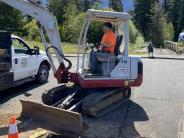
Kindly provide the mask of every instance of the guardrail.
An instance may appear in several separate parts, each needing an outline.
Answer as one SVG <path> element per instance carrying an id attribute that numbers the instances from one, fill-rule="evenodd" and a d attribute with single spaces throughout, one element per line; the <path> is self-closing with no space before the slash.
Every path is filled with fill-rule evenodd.
<path id="1" fill-rule="evenodd" d="M 164 48 L 168 49 L 169 50 L 174 53 L 179 55 L 184 54 L 184 43 L 183 45 L 181 44 L 176 43 L 178 42 L 166 41 L 164 43 Z"/>

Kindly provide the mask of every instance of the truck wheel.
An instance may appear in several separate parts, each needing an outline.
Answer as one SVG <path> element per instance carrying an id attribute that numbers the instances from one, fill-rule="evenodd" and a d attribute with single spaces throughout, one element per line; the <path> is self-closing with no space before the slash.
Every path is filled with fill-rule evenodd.
<path id="1" fill-rule="evenodd" d="M 47 65 L 43 64 L 42 64 L 39 69 L 38 74 L 36 76 L 36 80 L 40 83 L 42 84 L 47 82 L 49 75 L 49 69 Z"/>

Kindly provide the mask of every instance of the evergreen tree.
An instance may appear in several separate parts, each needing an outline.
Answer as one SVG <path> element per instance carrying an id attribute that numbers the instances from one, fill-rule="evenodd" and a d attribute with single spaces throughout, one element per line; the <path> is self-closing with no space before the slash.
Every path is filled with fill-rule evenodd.
<path id="1" fill-rule="evenodd" d="M 178 39 L 179 34 L 182 30 L 180 23 L 183 24 L 181 23 L 182 17 L 183 3 L 182 5 L 183 1 L 184 0 L 173 0 L 172 6 L 169 17 L 171 18 L 171 21 L 173 25 L 174 29 L 174 41 L 177 41 Z"/>
<path id="2" fill-rule="evenodd" d="M 162 44 L 163 46 L 163 44 L 165 37 L 166 22 L 163 11 L 161 5 L 159 1 L 156 1 L 152 6 L 151 10 L 151 14 L 150 18 L 151 20 L 150 25 L 151 33 L 150 31 L 151 37 L 151 39 L 154 44 L 156 47 L 160 47 Z"/>
<path id="3" fill-rule="evenodd" d="M 174 41 L 177 41 L 178 39 L 179 34 L 184 28 L 184 0 L 164 0 L 164 9 L 167 16 L 167 22 L 171 22 L 173 24 L 174 30 Z"/>
<path id="4" fill-rule="evenodd" d="M 25 22 L 24 17 L 21 12 L 18 12 L 20 11 L 14 9 L 3 3 L 0 3 L 0 30 L 11 30 L 12 32 L 16 31 L 22 33 L 24 32 L 24 29 L 23 29 Z"/>
<path id="5" fill-rule="evenodd" d="M 101 1 L 99 0 L 77 0 L 77 3 L 79 10 L 84 11 L 86 11 L 92 7 L 95 3 L 99 3 Z"/>
<path id="6" fill-rule="evenodd" d="M 64 10 L 66 6 L 66 2 L 67 4 L 68 0 L 50 0 L 50 5 L 53 12 L 56 17 L 59 24 L 63 23 L 64 21 Z"/>
<path id="7" fill-rule="evenodd" d="M 123 5 L 122 0 L 109 0 L 109 8 L 112 8 L 114 11 L 121 12 L 123 11 Z"/>
<path id="8" fill-rule="evenodd" d="M 163 8 L 165 13 L 168 14 L 170 11 L 172 6 L 173 0 L 163 0 Z"/>
<path id="9" fill-rule="evenodd" d="M 134 18 L 135 24 L 138 29 L 143 35 L 145 39 L 146 41 L 147 39 L 147 41 L 151 39 L 151 34 L 150 36 L 151 31 L 150 27 L 151 19 L 151 9 L 153 5 L 154 1 L 155 0 L 135 0 L 134 3 Z"/>
<path id="10" fill-rule="evenodd" d="M 180 5 L 182 5 L 181 16 L 179 23 L 179 29 L 180 31 L 184 31 L 184 0 L 182 0 L 182 4 Z"/>

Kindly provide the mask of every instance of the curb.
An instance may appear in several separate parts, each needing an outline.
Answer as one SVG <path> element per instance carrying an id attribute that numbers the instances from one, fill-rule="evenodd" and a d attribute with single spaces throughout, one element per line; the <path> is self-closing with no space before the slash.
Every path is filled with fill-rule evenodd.
<path id="1" fill-rule="evenodd" d="M 148 57 L 142 57 L 140 58 L 147 59 L 160 59 L 173 60 L 184 60 L 184 58 L 178 58 L 170 57 L 172 58 L 166 57 L 152 57 L 154 58 Z"/>
<path id="2" fill-rule="evenodd" d="M 183 58 L 175 57 L 158 57 L 160 56 L 152 58 L 150 57 L 143 56 L 140 58 L 147 59 L 159 59 L 172 60 L 184 60 L 184 56 Z M 79 55 L 73 54 L 65 54 L 65 57 L 76 57 Z M 56 57 L 56 55 L 53 55 L 53 57 Z M 79 56 L 82 57 L 82 55 Z"/>
<path id="3" fill-rule="evenodd" d="M 63 56 L 68 57 L 77 57 L 78 55 L 74 54 L 66 54 Z M 54 57 L 56 57 L 56 55 L 54 54 L 51 55 Z M 80 57 L 83 55 L 79 55 Z"/>

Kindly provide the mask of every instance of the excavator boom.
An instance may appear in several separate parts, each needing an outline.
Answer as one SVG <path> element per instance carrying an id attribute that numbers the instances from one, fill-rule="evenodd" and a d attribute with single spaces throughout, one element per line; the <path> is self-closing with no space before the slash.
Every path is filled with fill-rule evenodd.
<path id="1" fill-rule="evenodd" d="M 37 21 L 38 27 L 39 28 L 43 43 L 48 56 L 50 60 L 52 69 L 55 76 L 59 83 L 63 82 L 62 81 L 62 76 L 67 77 L 63 79 L 67 79 L 67 78 L 69 74 L 68 69 L 71 68 L 71 62 L 65 58 L 62 51 L 62 47 L 61 43 L 60 34 L 59 34 L 57 21 L 53 14 L 52 13 L 46 0 L 0 0 L 0 2 L 2 2 L 24 13 L 30 16 Z M 58 69 L 56 68 L 54 64 L 53 59 L 50 52 L 49 51 L 50 48 L 53 48 L 55 52 L 55 54 L 60 65 Z M 48 46 L 48 42 L 47 44 L 43 31 L 44 29 L 47 33 L 49 40 L 49 44 L 52 46 Z M 65 67 L 64 62 L 64 58 L 69 63 L 69 67 L 67 68 Z"/>
<path id="2" fill-rule="evenodd" d="M 46 0 L 0 0 L 0 2 L 4 3 L 30 16 L 37 21 L 38 28 L 39 28 L 43 43 L 48 56 L 50 60 L 52 69 L 55 77 L 57 78 L 58 82 L 61 82 L 64 76 L 63 81 L 67 82 L 67 78 L 69 74 L 68 70 L 71 66 L 71 62 L 65 58 L 62 52 L 61 40 L 59 34 L 57 21 L 55 17 L 53 15 L 48 6 L 49 6 Z M 49 126 L 49 130 L 56 132 L 59 130 L 63 130 L 68 131 L 74 133 L 78 133 L 80 132 L 82 119 L 80 114 L 72 112 L 72 111 L 61 110 L 53 107 L 47 106 L 42 105 L 42 104 L 30 102 L 28 101 L 21 101 L 22 107 L 22 116 L 30 117 L 37 122 L 38 122 L 42 125 Z M 55 50 L 55 54 L 60 65 L 58 69 L 55 67 L 51 53 L 49 52 L 49 48 L 53 48 Z M 44 34 L 44 30 L 46 31 L 49 39 L 49 44 L 52 46 L 48 46 Z M 70 64 L 68 68 L 66 68 L 64 64 L 64 60 L 66 60 Z M 44 123 L 46 122 L 47 124 Z"/>

